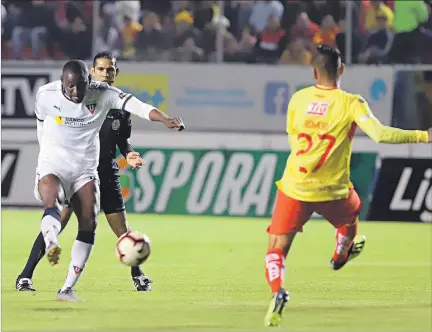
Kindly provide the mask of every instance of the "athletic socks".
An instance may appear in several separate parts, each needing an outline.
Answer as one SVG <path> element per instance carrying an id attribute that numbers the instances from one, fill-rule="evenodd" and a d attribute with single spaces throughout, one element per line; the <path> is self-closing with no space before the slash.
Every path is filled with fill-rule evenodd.
<path id="1" fill-rule="evenodd" d="M 281 249 L 277 248 L 270 248 L 267 252 L 265 259 L 265 272 L 267 282 L 269 285 L 273 294 L 277 293 L 282 286 L 283 286 L 285 270 L 285 258 L 283 253 Z"/>
<path id="2" fill-rule="evenodd" d="M 140 276 L 144 274 L 140 267 L 138 266 L 134 267 L 131 267 L 131 275 L 132 277 L 136 277 Z"/>
<path id="3" fill-rule="evenodd" d="M 27 262 L 21 274 L 20 273 L 20 278 L 27 278 L 32 279 L 33 273 L 38 263 L 43 257 L 45 253 L 45 242 L 42 233 L 39 233 L 39 234 L 34 243 L 32 248 Z"/>
<path id="4" fill-rule="evenodd" d="M 71 260 L 67 277 L 63 286 L 61 289 L 63 291 L 69 288 L 73 288 L 76 284 L 81 276 L 84 269 L 89 258 L 94 244 L 95 234 L 94 232 L 79 231 L 76 240 L 73 245 L 72 249 Z"/>
<path id="5" fill-rule="evenodd" d="M 45 244 L 45 249 L 53 243 L 57 244 L 58 240 L 57 238 L 59 233 L 61 229 L 61 222 L 60 224 L 61 217 L 60 212 L 55 208 L 47 208 L 44 212 L 41 222 L 41 230 Z"/>
<path id="6" fill-rule="evenodd" d="M 357 233 L 358 225 L 358 219 L 352 224 L 347 224 L 337 229 L 336 234 L 336 248 L 333 257 L 333 261 L 342 261 L 346 259 L 350 248 Z"/>

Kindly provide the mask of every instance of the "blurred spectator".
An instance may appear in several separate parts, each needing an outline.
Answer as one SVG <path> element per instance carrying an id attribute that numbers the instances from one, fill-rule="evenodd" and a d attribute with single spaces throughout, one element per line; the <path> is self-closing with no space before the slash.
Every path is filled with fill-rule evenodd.
<path id="1" fill-rule="evenodd" d="M 346 48 L 346 24 L 345 20 L 340 20 L 339 26 L 340 32 L 336 36 L 336 47 L 340 50 L 343 62 L 346 62 L 346 54 L 345 56 Z M 351 60 L 353 64 L 358 63 L 358 58 L 360 51 L 361 53 L 363 43 L 361 38 L 358 32 L 353 28 L 351 39 L 352 43 L 351 44 Z"/>
<path id="2" fill-rule="evenodd" d="M 30 1 L 23 1 L 15 3 L 19 10 L 15 27 L 13 29 L 11 38 L 14 57 L 18 59 L 22 57 L 22 49 L 23 43 L 30 42 L 32 53 L 32 57 L 36 59 L 40 58 L 42 42 L 46 36 L 48 29 L 52 29 L 54 25 L 54 12 L 52 7 L 46 4 L 44 0 L 34 0 Z"/>
<path id="3" fill-rule="evenodd" d="M 303 65 L 310 65 L 312 61 L 312 53 L 307 50 L 305 41 L 301 39 L 297 39 L 288 44 L 288 46 L 282 54 L 279 62 L 280 64 Z"/>
<path id="4" fill-rule="evenodd" d="M 217 31 L 221 25 L 221 30 L 223 41 L 223 50 L 224 56 L 228 58 L 232 61 L 232 57 L 235 57 L 239 49 L 238 43 L 236 39 L 233 34 L 228 31 L 230 24 L 229 20 L 224 16 L 214 16 L 211 23 L 207 24 L 203 31 L 200 46 L 204 51 L 205 56 L 205 60 L 213 62 L 216 60 L 216 55 Z"/>
<path id="5" fill-rule="evenodd" d="M 232 49 L 224 55 L 224 61 L 229 62 L 245 62 L 247 63 L 254 62 L 254 54 L 255 46 L 257 41 L 257 37 L 251 33 L 250 27 L 245 26 L 243 30 L 242 36 L 238 42 L 232 42 Z"/>
<path id="6" fill-rule="evenodd" d="M 215 3 L 215 1 L 202 0 L 201 2 L 197 3 L 196 4 L 196 8 L 194 12 L 194 24 L 197 29 L 201 31 L 205 28 L 205 26 L 211 22 L 213 18 L 213 17 L 221 15 L 220 14 L 220 9 Z"/>
<path id="7" fill-rule="evenodd" d="M 141 8 L 144 13 L 153 12 L 159 17 L 162 17 L 168 15 L 168 14 L 173 8 L 173 4 L 179 2 L 183 2 L 178 0 L 173 1 L 167 0 L 142 0 L 138 2 L 142 3 L 141 4 Z M 117 0 L 120 1 L 124 1 L 122 0 Z"/>
<path id="8" fill-rule="evenodd" d="M 123 17 L 124 25 L 121 30 L 122 50 L 121 57 L 125 59 L 130 59 L 134 57 L 136 53 L 136 49 L 135 46 L 137 38 L 138 33 L 143 30 L 143 26 L 136 20 L 136 16 L 128 13 L 125 13 Z"/>
<path id="9" fill-rule="evenodd" d="M 224 9 L 224 13 L 231 23 L 230 27 L 230 31 L 237 39 L 241 39 L 243 35 L 243 31 L 248 24 L 250 16 L 251 16 L 254 5 L 254 0 L 233 0 L 225 5 Z"/>
<path id="10" fill-rule="evenodd" d="M 324 18 L 328 15 L 332 15 L 332 9 L 328 2 L 325 0 L 312 0 L 309 4 L 307 12 L 311 20 L 318 25 L 322 25 L 321 24 Z"/>
<path id="11" fill-rule="evenodd" d="M 426 130 L 427 129 L 431 127 L 432 127 L 432 71 L 424 71 L 423 76 L 425 99 L 421 108 L 422 108 L 421 118 L 422 128 Z"/>
<path id="12" fill-rule="evenodd" d="M 303 0 L 285 0 L 284 7 L 285 8 L 281 23 L 282 23 L 282 25 L 286 31 L 291 31 L 292 27 L 295 25 L 299 14 L 304 12 L 305 14 L 307 11 L 308 6 L 307 3 Z"/>
<path id="13" fill-rule="evenodd" d="M 158 60 L 195 61 L 215 61 L 219 21 L 222 25 L 222 34 L 224 61 L 249 62 L 265 61 L 271 63 L 276 63 L 274 56 L 266 57 L 271 53 L 283 52 L 281 63 L 302 63 L 300 44 L 306 45 L 305 55 L 315 51 L 314 43 L 323 43 L 339 47 L 345 62 L 346 40 L 345 17 L 348 3 L 344 0 L 224 0 L 224 16 L 217 0 L 100 0 L 100 20 L 95 20 L 95 45 L 91 45 L 93 28 L 91 14 L 92 0 L 72 1 L 36 0 L 4 0 L 2 4 L 2 58 L 42 58 L 48 53 L 49 58 L 58 58 L 64 55 L 68 58 L 89 58 L 91 53 L 109 49 L 116 55 L 124 59 L 150 61 Z M 432 60 L 432 20 L 428 24 L 423 24 L 427 18 L 427 8 L 422 1 L 395 1 L 355 0 L 351 3 L 352 15 L 352 50 L 351 59 L 357 64 L 359 53 L 363 51 L 361 58 L 364 63 L 379 63 L 394 59 L 398 62 L 428 61 L 428 55 Z M 283 38 L 276 39 L 277 32 L 266 26 L 270 18 L 277 18 L 280 23 L 278 29 L 284 32 Z M 385 54 L 390 44 L 389 37 L 393 19 L 396 33 L 390 54 Z M 278 40 L 283 43 L 289 40 L 290 45 L 269 53 L 276 43 L 269 39 Z M 383 30 L 385 16 L 388 28 Z"/>
<path id="14" fill-rule="evenodd" d="M 271 64 L 277 63 L 286 47 L 287 43 L 287 36 L 285 32 L 280 25 L 280 18 L 275 16 L 269 18 L 269 22 L 263 31 L 258 35 L 257 42 L 255 48 L 255 62 Z"/>
<path id="15" fill-rule="evenodd" d="M 184 10 L 178 13 L 177 13 L 174 19 L 175 26 L 174 45 L 176 47 L 182 47 L 187 39 L 192 38 L 195 44 L 199 44 L 201 41 L 201 33 L 194 25 L 194 19 L 189 11 Z"/>
<path id="16" fill-rule="evenodd" d="M 266 27 L 271 17 L 274 17 L 281 20 L 284 12 L 284 7 L 280 1 L 274 0 L 265 0 L 263 1 L 257 1 L 252 11 L 251 15 L 249 19 L 249 23 L 255 33 L 259 33 L 263 31 Z"/>
<path id="17" fill-rule="evenodd" d="M 114 23 L 114 16 L 117 9 L 114 2 L 106 2 L 102 4 L 100 11 L 100 16 L 99 25 L 96 27 L 95 50 L 96 53 L 108 50 L 115 56 L 118 57 L 121 55 L 120 46 L 120 34 Z"/>
<path id="18" fill-rule="evenodd" d="M 360 62 L 370 64 L 377 64 L 382 63 L 386 61 L 392 46 L 394 37 L 392 31 L 389 26 L 388 21 L 386 16 L 379 16 L 376 18 L 377 24 L 377 29 L 369 35 L 365 51 L 359 55 Z"/>
<path id="19" fill-rule="evenodd" d="M 173 42 L 171 34 L 163 29 L 158 15 L 153 12 L 148 12 L 143 18 L 142 24 L 143 28 L 142 31 L 138 32 L 135 47 L 136 45 L 136 55 L 135 59 L 140 60 L 146 60 L 153 61 L 157 60 L 162 61 L 170 61 L 170 51 L 173 46 Z"/>
<path id="20" fill-rule="evenodd" d="M 91 26 L 86 24 L 86 20 L 79 3 L 73 2 L 67 2 L 65 12 L 66 19 L 65 22 L 60 22 L 58 29 L 57 27 L 52 31 L 59 46 L 64 55 L 69 58 L 88 59 L 91 57 L 92 47 L 92 30 Z"/>
<path id="21" fill-rule="evenodd" d="M 315 34 L 313 38 L 313 43 L 316 44 L 324 44 L 332 46 L 336 46 L 336 36 L 339 32 L 339 29 L 332 16 L 328 15 L 323 18 L 323 19 L 320 26 L 320 30 L 316 33 Z"/>
<path id="22" fill-rule="evenodd" d="M 240 53 L 241 52 L 251 52 L 256 44 L 257 40 L 256 36 L 252 35 L 249 28 L 245 27 L 243 30 L 242 36 L 238 44 Z"/>
<path id="23" fill-rule="evenodd" d="M 195 41 L 193 38 L 189 38 L 185 40 L 185 41 L 181 46 L 176 48 L 174 51 L 172 60 L 179 62 L 201 62 L 204 57 L 204 51 L 196 45 Z"/>
<path id="24" fill-rule="evenodd" d="M 192 9 L 192 4 L 187 0 L 175 0 L 177 1 L 172 1 L 172 9 L 175 14 L 182 11 L 186 10 L 187 11 L 191 11 Z"/>
<path id="25" fill-rule="evenodd" d="M 388 27 L 393 28 L 394 20 L 394 14 L 392 10 L 382 1 L 377 0 L 373 0 L 365 4 L 363 8 L 364 8 L 364 19 L 365 17 L 364 27 L 365 31 L 371 32 L 370 31 L 378 28 L 378 24 L 377 19 L 379 17 L 384 17 L 387 19 L 387 23 Z"/>
<path id="26" fill-rule="evenodd" d="M 428 20 L 430 12 L 430 9 L 424 1 L 420 0 L 413 0 L 409 1 L 396 1 L 394 5 L 395 15 L 395 19 L 394 26 L 395 36 L 392 50 L 391 51 L 391 59 L 392 63 L 415 63 L 418 61 L 419 51 L 419 43 L 420 37 L 419 26 Z"/>
<path id="27" fill-rule="evenodd" d="M 7 11 L 5 6 L 2 3 L 1 6 L 1 34 L 3 35 L 4 30 L 3 25 L 7 15 Z"/>
<path id="28" fill-rule="evenodd" d="M 295 40 L 300 38 L 306 40 L 308 43 L 312 41 L 313 37 L 318 33 L 320 29 L 318 25 L 310 20 L 308 14 L 305 12 L 301 12 L 297 17 L 295 25 L 291 28 L 290 35 L 290 39 Z"/>

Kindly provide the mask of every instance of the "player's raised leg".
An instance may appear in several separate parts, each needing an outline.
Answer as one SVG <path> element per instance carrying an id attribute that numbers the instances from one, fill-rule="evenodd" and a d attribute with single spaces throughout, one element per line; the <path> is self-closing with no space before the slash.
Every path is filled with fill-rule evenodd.
<path id="1" fill-rule="evenodd" d="M 45 244 L 44 237 L 41 231 L 38 236 L 34 242 L 28 259 L 24 268 L 16 280 L 16 289 L 19 291 L 37 291 L 33 287 L 32 277 L 35 269 L 39 262 L 45 254 Z M 63 209 L 61 216 L 61 228 L 60 233 L 67 225 L 73 211 L 70 207 L 66 204 Z"/>
<path id="2" fill-rule="evenodd" d="M 308 203 L 298 201 L 286 195 L 280 189 L 277 194 L 276 203 L 271 223 L 267 230 L 269 234 L 269 244 L 265 259 L 265 273 L 267 282 L 271 288 L 272 298 L 265 319 L 265 326 L 279 326 L 282 318 L 282 312 L 289 299 L 289 293 L 283 288 L 286 258 L 297 232 L 301 232 L 303 226 L 310 218 L 313 212 Z"/>
<path id="3" fill-rule="evenodd" d="M 351 189 L 347 199 L 316 203 L 314 204 L 315 210 L 318 213 L 330 222 L 336 229 L 336 247 L 332 258 L 330 261 L 330 267 L 335 270 L 339 270 L 341 268 L 350 260 L 358 256 L 363 250 L 366 238 L 363 235 L 356 243 L 355 239 L 358 231 L 358 219 L 361 209 L 362 204 L 358 195 L 354 189 Z"/>
<path id="4" fill-rule="evenodd" d="M 100 203 L 99 186 L 98 181 L 92 176 L 84 177 L 79 181 L 77 181 L 75 187 L 79 188 L 73 195 L 71 199 L 71 204 L 78 219 L 78 234 L 72 247 L 71 260 L 67 276 L 64 284 L 57 294 L 57 300 L 66 301 L 81 301 L 74 293 L 73 288 L 80 278 L 90 256 L 94 244 L 96 225 L 96 220 L 99 210 Z"/>
<path id="5" fill-rule="evenodd" d="M 55 174 L 47 174 L 39 178 L 37 185 L 38 198 L 42 200 L 44 207 L 44 213 L 41 222 L 41 231 L 45 245 L 45 250 L 49 263 L 53 266 L 59 263 L 61 251 L 58 241 L 58 235 L 61 229 L 61 212 L 65 197 L 65 193 L 60 180 Z"/>

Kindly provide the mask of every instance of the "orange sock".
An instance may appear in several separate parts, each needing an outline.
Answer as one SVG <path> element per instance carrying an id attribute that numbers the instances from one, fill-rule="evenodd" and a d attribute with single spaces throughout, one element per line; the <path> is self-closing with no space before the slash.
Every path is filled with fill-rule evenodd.
<path id="1" fill-rule="evenodd" d="M 346 259 L 348 254 L 348 250 L 350 247 L 354 239 L 357 234 L 358 224 L 358 219 L 352 224 L 347 224 L 338 228 L 336 234 L 336 248 L 333 257 L 333 261 L 340 261 Z"/>
<path id="2" fill-rule="evenodd" d="M 285 265 L 285 258 L 282 250 L 278 248 L 272 248 L 268 250 L 265 259 L 266 280 L 270 287 L 273 294 L 279 291 L 283 284 L 284 279 Z"/>

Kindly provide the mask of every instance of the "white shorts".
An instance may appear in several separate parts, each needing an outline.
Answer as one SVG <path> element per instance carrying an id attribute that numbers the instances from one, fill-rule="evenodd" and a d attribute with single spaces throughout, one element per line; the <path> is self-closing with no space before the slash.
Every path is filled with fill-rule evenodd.
<path id="1" fill-rule="evenodd" d="M 34 194 L 36 198 L 40 201 L 42 201 L 39 193 L 38 186 L 40 179 L 47 175 L 52 174 L 58 177 L 60 181 L 63 188 L 66 200 L 70 201 L 71 197 L 82 187 L 87 183 L 95 179 L 99 181 L 97 172 L 93 173 L 83 173 L 79 175 L 73 176 L 65 176 L 65 172 L 60 171 L 49 165 L 45 164 L 37 168 L 36 172 Z"/>

